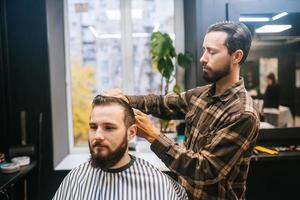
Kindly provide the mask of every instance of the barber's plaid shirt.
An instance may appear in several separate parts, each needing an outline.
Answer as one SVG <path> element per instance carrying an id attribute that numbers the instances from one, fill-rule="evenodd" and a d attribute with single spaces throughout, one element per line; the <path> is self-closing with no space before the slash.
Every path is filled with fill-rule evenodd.
<path id="1" fill-rule="evenodd" d="M 127 96 L 132 106 L 139 109 L 148 114 L 167 119 L 185 119 L 186 123 L 186 130 L 185 134 L 187 138 L 184 146 L 180 146 L 162 134 L 152 143 L 151 148 L 157 155 L 170 169 L 178 174 L 180 183 L 193 195 L 194 199 L 216 199 L 220 200 L 235 199 L 244 199 L 245 195 L 247 175 L 251 156 L 258 133 L 259 125 L 258 113 L 252 99 L 247 93 L 245 89 L 242 77 L 238 82 L 218 96 L 214 96 L 215 85 L 211 85 L 195 88 L 180 94 L 181 95 L 171 94 L 164 97 L 156 95 L 136 96 Z"/>

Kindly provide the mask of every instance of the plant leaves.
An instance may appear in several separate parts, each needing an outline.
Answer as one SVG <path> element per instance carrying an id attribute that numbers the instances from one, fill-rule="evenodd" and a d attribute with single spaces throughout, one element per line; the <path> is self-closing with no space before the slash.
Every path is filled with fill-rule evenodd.
<path id="1" fill-rule="evenodd" d="M 157 67 L 159 71 L 162 75 L 162 76 L 168 80 L 170 79 L 171 75 L 172 75 L 174 70 L 174 66 L 172 60 L 169 58 L 161 58 L 158 62 Z"/>
<path id="2" fill-rule="evenodd" d="M 179 94 L 181 92 L 181 88 L 180 85 L 176 84 L 175 84 L 173 88 L 173 92 L 177 94 Z"/>
<path id="3" fill-rule="evenodd" d="M 166 66 L 166 62 L 164 58 L 162 58 L 158 60 L 157 64 L 157 68 L 160 73 L 163 74 L 164 69 L 165 71 Z"/>
<path id="4" fill-rule="evenodd" d="M 166 56 L 170 56 L 174 57 L 174 55 L 176 55 L 175 49 L 173 46 L 172 40 L 171 39 L 169 35 L 165 33 L 163 34 L 160 32 L 153 32 L 151 36 L 150 50 L 150 54 L 153 56 L 151 57 L 155 56 L 159 58 L 165 57 Z"/>
<path id="5" fill-rule="evenodd" d="M 181 92 L 181 88 L 180 85 L 179 85 L 176 83 L 173 88 L 173 92 L 177 94 L 179 94 Z"/>
<path id="6" fill-rule="evenodd" d="M 162 81 L 165 81 L 165 90 L 168 90 L 171 78 L 172 77 L 174 76 L 175 72 L 175 67 L 172 61 L 174 57 L 177 61 L 177 64 L 184 68 L 184 69 L 188 68 L 191 64 L 193 59 L 192 55 L 188 52 L 184 54 L 182 53 L 181 53 L 177 55 L 175 49 L 173 45 L 173 42 L 169 34 L 160 32 L 153 32 L 151 35 L 150 48 L 150 52 L 152 60 L 152 64 L 153 68 L 157 67 L 157 70 L 161 73 L 162 77 Z M 182 90 L 181 89 L 179 85 L 175 85 L 173 89 L 174 93 L 178 93 Z M 164 91 L 167 92 L 169 91 Z"/>
<path id="7" fill-rule="evenodd" d="M 193 60 L 192 54 L 191 54 L 188 52 L 184 53 L 186 54 L 180 53 L 178 54 L 177 61 L 179 65 L 185 69 L 188 69 L 186 68 L 190 67 L 191 64 Z"/>
<path id="8" fill-rule="evenodd" d="M 172 61 L 169 57 L 167 58 L 166 59 L 166 64 L 165 68 L 163 72 L 163 76 L 168 80 L 169 80 L 174 70 L 174 66 Z"/>

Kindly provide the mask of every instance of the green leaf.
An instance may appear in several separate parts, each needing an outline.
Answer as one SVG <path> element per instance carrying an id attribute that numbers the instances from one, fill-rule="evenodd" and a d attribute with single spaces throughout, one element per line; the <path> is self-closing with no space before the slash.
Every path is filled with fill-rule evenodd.
<path id="1" fill-rule="evenodd" d="M 162 74 L 163 74 L 164 77 L 168 80 L 169 80 L 174 70 L 174 66 L 172 61 L 169 57 L 167 58 L 166 59 L 166 65 L 164 70 Z"/>
<path id="2" fill-rule="evenodd" d="M 172 57 L 176 57 L 176 52 L 174 47 L 173 47 L 170 52 L 170 56 Z"/>
<path id="3" fill-rule="evenodd" d="M 193 59 L 192 55 L 188 52 L 184 54 L 183 53 L 179 53 L 177 59 L 178 64 L 185 69 L 188 69 L 186 68 L 190 67 L 191 63 L 192 63 Z"/>
<path id="4" fill-rule="evenodd" d="M 151 35 L 151 40 L 155 39 L 156 38 L 160 36 L 158 35 L 162 35 L 161 34 L 160 32 L 153 32 Z"/>
<path id="5" fill-rule="evenodd" d="M 165 33 L 165 34 L 160 33 L 162 32 L 153 32 L 151 36 L 150 50 L 150 54 L 153 56 L 156 56 L 160 58 L 167 56 L 170 56 L 175 57 L 172 55 L 176 55 L 176 53 L 172 43 L 172 41 L 169 35 Z"/>
<path id="6" fill-rule="evenodd" d="M 173 88 L 173 92 L 177 94 L 179 94 L 181 92 L 181 88 L 180 85 L 176 84 L 175 84 Z"/>
<path id="7" fill-rule="evenodd" d="M 174 76 L 175 67 L 172 61 L 174 57 L 177 61 L 178 65 L 179 65 L 185 69 L 189 67 L 191 65 L 193 58 L 191 54 L 187 52 L 187 53 L 183 54 L 181 53 L 177 55 L 175 49 L 173 45 L 173 42 L 169 34 L 160 32 L 153 32 L 151 35 L 150 48 L 150 52 L 152 60 L 152 65 L 156 67 L 162 76 L 161 80 L 165 82 L 165 90 L 168 90 L 170 82 L 172 76 Z M 173 89 L 174 93 L 179 93 L 181 89 L 179 85 L 175 85 Z"/>
<path id="8" fill-rule="evenodd" d="M 169 58 L 161 58 L 158 62 L 158 63 L 157 67 L 159 71 L 162 75 L 162 76 L 168 80 L 169 80 L 174 70 L 174 66 L 172 60 Z"/>
<path id="9" fill-rule="evenodd" d="M 158 70 L 162 75 L 166 67 L 166 62 L 164 58 L 162 58 L 158 60 L 157 67 Z"/>

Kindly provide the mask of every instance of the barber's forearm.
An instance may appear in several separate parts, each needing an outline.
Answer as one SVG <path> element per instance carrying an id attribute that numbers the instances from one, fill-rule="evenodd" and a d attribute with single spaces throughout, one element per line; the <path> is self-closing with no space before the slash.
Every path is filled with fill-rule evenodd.
<path id="1" fill-rule="evenodd" d="M 147 114 L 153 114 L 158 115 L 156 114 L 160 113 L 160 105 L 162 104 L 161 97 L 157 95 L 153 95 L 151 94 L 149 95 L 128 95 L 126 96 L 129 101 L 129 104 L 133 107 L 138 109 Z"/>
<path id="2" fill-rule="evenodd" d="M 128 99 L 131 106 L 138 109 L 147 114 L 151 114 L 154 116 L 159 118 L 168 120 L 169 119 L 184 119 L 186 112 L 187 105 L 185 101 L 179 96 L 175 94 L 170 94 L 165 96 L 159 95 L 149 94 L 151 95 L 132 96 L 128 95 L 127 98 Z"/>

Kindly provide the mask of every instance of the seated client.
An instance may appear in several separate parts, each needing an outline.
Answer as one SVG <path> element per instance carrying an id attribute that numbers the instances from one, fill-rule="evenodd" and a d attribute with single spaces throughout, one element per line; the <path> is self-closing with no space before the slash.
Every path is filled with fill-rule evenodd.
<path id="1" fill-rule="evenodd" d="M 122 100 L 114 97 L 106 97 L 99 95 L 93 99 L 89 125 L 89 147 L 91 156 L 90 160 L 72 170 L 64 179 L 52 200 L 64 200 L 68 199 L 77 200 L 97 200 L 101 199 L 106 200 L 164 200 L 187 199 L 186 191 L 175 181 L 144 160 L 133 156 L 128 153 L 128 142 L 135 137 L 137 130 L 135 123 L 134 113 L 129 104 Z"/>

